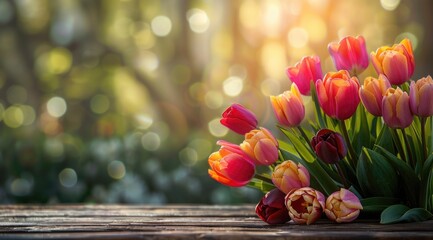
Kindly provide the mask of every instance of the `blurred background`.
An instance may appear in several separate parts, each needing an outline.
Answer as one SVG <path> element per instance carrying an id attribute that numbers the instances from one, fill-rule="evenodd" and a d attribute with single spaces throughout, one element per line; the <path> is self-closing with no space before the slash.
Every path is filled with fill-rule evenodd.
<path id="1" fill-rule="evenodd" d="M 221 112 L 232 103 L 237 102 L 253 110 L 259 118 L 260 125 L 274 130 L 274 117 L 267 97 L 289 89 L 290 82 L 284 73 L 287 67 L 293 65 L 306 55 L 319 55 L 324 72 L 335 70 L 327 50 L 327 44 L 348 35 L 362 35 L 366 38 L 368 53 L 383 45 L 391 45 L 406 37 L 412 40 L 416 62 L 414 79 L 429 75 L 433 64 L 432 1 L 392 0 L 241 0 L 237 1 L 223 0 L 102 0 L 98 1 L 74 0 L 0 0 L 0 203 L 48 203 L 71 202 L 102 203 L 204 203 L 217 204 L 256 203 L 262 195 L 258 190 L 246 188 L 228 188 L 208 178 L 207 156 L 218 148 L 215 142 L 220 138 L 240 144 L 242 137 L 230 132 L 219 123 Z M 376 75 L 371 65 L 359 78 Z"/>

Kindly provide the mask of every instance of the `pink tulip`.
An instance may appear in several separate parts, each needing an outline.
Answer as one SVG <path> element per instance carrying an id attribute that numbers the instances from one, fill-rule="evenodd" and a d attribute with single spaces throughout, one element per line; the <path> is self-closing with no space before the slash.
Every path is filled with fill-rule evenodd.
<path id="1" fill-rule="evenodd" d="M 382 116 L 382 100 L 388 88 L 392 87 L 391 86 L 388 80 L 385 75 L 381 74 L 380 73 L 379 78 L 368 77 L 364 80 L 364 84 L 361 87 L 359 91 L 360 98 L 364 106 L 372 115 L 377 116 Z"/>
<path id="2" fill-rule="evenodd" d="M 245 140 L 240 144 L 240 148 L 253 160 L 255 164 L 260 165 L 270 165 L 274 163 L 278 158 L 278 143 L 276 139 L 269 130 L 264 128 L 260 128 L 259 130 L 255 129 L 245 134 Z"/>
<path id="3" fill-rule="evenodd" d="M 399 85 L 405 82 L 410 79 L 414 72 L 415 64 L 413 52 L 411 42 L 407 39 L 403 39 L 399 44 L 395 44 L 391 47 L 385 46 L 378 48 L 376 52 L 372 52 L 371 55 L 372 63 L 377 73 L 386 75 L 391 84 Z"/>
<path id="4" fill-rule="evenodd" d="M 221 124 L 227 127 L 231 130 L 239 134 L 243 135 L 248 132 L 257 127 L 258 122 L 256 116 L 249 110 L 239 104 L 233 104 L 222 113 L 222 119 L 220 120 Z"/>
<path id="5" fill-rule="evenodd" d="M 287 210 L 285 206 L 285 198 L 286 194 L 282 192 L 279 189 L 275 188 L 268 192 L 260 201 L 255 208 L 256 214 L 265 222 L 269 224 L 281 224 L 286 222 L 290 220 L 290 217 Z"/>
<path id="6" fill-rule="evenodd" d="M 293 127 L 297 126 L 301 123 L 304 118 L 305 114 L 305 109 L 302 98 L 296 84 L 291 84 L 291 91 L 285 91 L 284 93 L 277 96 L 270 96 L 271 103 L 276 117 L 279 123 L 285 126 L 289 127 Z"/>
<path id="7" fill-rule="evenodd" d="M 348 190 L 342 188 L 338 191 L 333 193 L 327 198 L 324 211 L 326 215 L 329 219 L 338 223 L 351 222 L 357 218 L 363 208 L 357 196 Z"/>
<path id="8" fill-rule="evenodd" d="M 360 101 L 358 92 L 359 86 L 358 79 L 355 77 L 350 77 L 348 70 L 341 70 L 337 72 L 330 72 L 326 74 L 323 80 L 318 80 L 316 83 L 316 87 L 319 103 L 324 112 L 331 117 L 336 119 L 343 120 L 350 118 L 355 112 L 358 105 Z"/>
<path id="9" fill-rule="evenodd" d="M 325 207 L 325 199 L 324 195 L 320 192 L 312 188 L 308 187 L 298 189 L 294 190 L 287 195 L 285 199 L 286 206 L 289 212 L 289 216 L 295 223 L 300 224 L 311 224 L 318 220 L 321 216 Z"/>
<path id="10" fill-rule="evenodd" d="M 382 102 L 383 120 L 389 127 L 394 128 L 405 128 L 409 126 L 413 121 L 413 117 L 412 113 L 410 109 L 410 99 L 407 93 L 402 91 L 398 86 L 397 89 L 389 88 L 386 92 Z"/>
<path id="11" fill-rule="evenodd" d="M 289 67 L 286 71 L 287 75 L 291 81 L 297 85 L 301 94 L 304 95 L 310 95 L 310 86 L 311 82 L 315 83 L 319 79 L 321 79 L 323 75 L 322 72 L 320 58 L 317 56 L 307 56 L 302 58 L 300 62 L 296 63 L 295 67 Z"/>
<path id="12" fill-rule="evenodd" d="M 276 166 L 272 175 L 272 181 L 276 187 L 286 194 L 295 189 L 306 187 L 310 186 L 310 175 L 307 169 L 301 164 L 297 164 L 291 160 L 287 160 Z"/>
<path id="13" fill-rule="evenodd" d="M 208 170 L 210 177 L 219 182 L 225 185 L 233 187 L 238 187 L 245 186 L 253 177 L 255 173 L 255 166 L 251 158 L 241 150 L 239 146 L 225 141 L 218 141 L 217 144 L 221 146 L 220 150 L 211 154 L 208 159 L 209 164 L 211 169 Z"/>
<path id="14" fill-rule="evenodd" d="M 356 75 L 361 73 L 367 68 L 369 63 L 368 54 L 366 48 L 365 39 L 361 36 L 353 37 L 349 36 L 344 38 L 338 42 L 333 42 L 328 45 L 329 54 L 330 53 L 337 70 L 345 70 L 349 71 L 352 75 Z"/>
<path id="15" fill-rule="evenodd" d="M 413 80 L 410 85 L 410 94 L 409 92 L 410 100 L 410 104 L 411 110 L 413 114 L 422 117 L 428 117 L 433 115 L 433 81 L 430 75 L 420 79 L 415 82 Z"/>

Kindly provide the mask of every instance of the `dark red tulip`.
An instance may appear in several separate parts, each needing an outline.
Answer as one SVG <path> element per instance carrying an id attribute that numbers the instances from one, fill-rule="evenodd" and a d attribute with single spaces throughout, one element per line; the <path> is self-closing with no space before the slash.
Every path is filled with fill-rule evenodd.
<path id="1" fill-rule="evenodd" d="M 289 214 L 284 202 L 285 200 L 285 193 L 276 188 L 267 193 L 260 201 L 256 206 L 255 210 L 257 215 L 265 222 L 269 224 L 282 224 L 290 220 Z"/>
<path id="2" fill-rule="evenodd" d="M 334 164 L 345 157 L 347 153 L 347 149 L 346 144 L 343 137 L 338 133 L 328 129 L 322 129 L 311 139 L 311 145 L 319 159 L 320 159 L 326 163 L 330 164 Z"/>

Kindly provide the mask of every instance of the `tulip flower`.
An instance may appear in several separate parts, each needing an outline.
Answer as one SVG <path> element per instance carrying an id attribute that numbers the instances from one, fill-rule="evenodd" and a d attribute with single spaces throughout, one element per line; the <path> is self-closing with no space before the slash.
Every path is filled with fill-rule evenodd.
<path id="1" fill-rule="evenodd" d="M 433 115 L 433 81 L 431 76 L 427 76 L 416 81 L 416 82 L 412 81 L 410 85 L 410 90 L 409 94 L 410 98 L 410 107 L 413 114 L 422 117 L 428 117 Z"/>
<path id="2" fill-rule="evenodd" d="M 275 167 L 274 171 L 272 174 L 272 181 L 276 187 L 286 194 L 295 189 L 306 187 L 310 186 L 310 175 L 307 169 L 301 164 L 297 164 L 290 160 L 286 160 Z"/>
<path id="3" fill-rule="evenodd" d="M 222 113 L 222 119 L 220 120 L 221 124 L 227 127 L 231 130 L 239 134 L 243 135 L 248 132 L 257 127 L 258 122 L 256 116 L 249 110 L 239 104 L 233 104 Z"/>
<path id="4" fill-rule="evenodd" d="M 282 224 L 290 220 L 289 214 L 285 205 L 285 196 L 287 195 L 280 191 L 279 189 L 275 188 L 267 193 L 260 201 L 255 208 L 256 214 L 265 222 L 269 224 Z"/>
<path id="5" fill-rule="evenodd" d="M 301 95 L 296 84 L 291 84 L 291 91 L 285 91 L 284 93 L 277 96 L 270 96 L 271 103 L 276 117 L 279 123 L 285 126 L 289 127 L 293 127 L 297 126 L 301 123 L 304 118 L 305 114 L 305 109 Z"/>
<path id="6" fill-rule="evenodd" d="M 278 158 L 278 143 L 276 139 L 269 130 L 263 128 L 258 129 L 260 130 L 256 129 L 251 131 L 245 134 L 245 140 L 240 144 L 240 148 L 248 155 L 252 158 L 255 164 L 260 165 L 270 165 L 274 163 Z"/>
<path id="7" fill-rule="evenodd" d="M 325 199 L 324 195 L 320 192 L 312 188 L 308 187 L 297 189 L 292 191 L 286 196 L 285 201 L 286 206 L 289 212 L 289 216 L 295 223 L 300 224 L 311 224 L 318 220 L 321 216 L 325 207 Z"/>
<path id="8" fill-rule="evenodd" d="M 353 37 L 349 36 L 344 38 L 338 42 L 333 42 L 328 45 L 329 54 L 330 53 L 337 70 L 345 70 L 349 71 L 352 75 L 356 75 L 361 73 L 367 68 L 369 63 L 368 54 L 366 48 L 365 39 L 361 36 Z"/>
<path id="9" fill-rule="evenodd" d="M 326 215 L 329 219 L 338 223 L 351 222 L 357 218 L 363 208 L 357 196 L 348 190 L 342 188 L 338 191 L 333 193 L 327 198 L 324 211 Z"/>
<path id="10" fill-rule="evenodd" d="M 390 87 L 386 92 L 382 102 L 383 120 L 389 127 L 394 128 L 405 128 L 409 126 L 413 121 L 413 117 L 412 113 L 410 109 L 410 99 L 407 93 L 402 91 L 398 86 L 396 89 Z"/>
<path id="11" fill-rule="evenodd" d="M 415 64 L 413 52 L 411 42 L 407 39 L 403 39 L 399 44 L 395 44 L 391 47 L 385 46 L 378 48 L 376 52 L 371 52 L 371 57 L 372 63 L 377 73 L 386 75 L 391 84 L 399 85 L 405 82 L 410 79 L 414 72 Z"/>
<path id="12" fill-rule="evenodd" d="M 360 98 L 364 106 L 372 115 L 377 116 L 382 116 L 382 100 L 387 90 L 391 85 L 385 75 L 381 74 L 380 73 L 379 78 L 368 77 L 364 80 L 364 84 L 361 87 L 359 91 Z"/>
<path id="13" fill-rule="evenodd" d="M 295 67 L 289 67 L 286 71 L 287 75 L 291 81 L 297 85 L 301 94 L 304 95 L 310 95 L 310 86 L 311 82 L 315 83 L 319 79 L 321 79 L 323 75 L 322 72 L 320 58 L 317 56 L 307 56 L 302 58 L 300 62 L 296 63 Z"/>
<path id="14" fill-rule="evenodd" d="M 311 145 L 319 159 L 323 161 L 328 164 L 334 164 L 345 157 L 347 153 L 347 149 L 346 144 L 343 137 L 338 133 L 328 129 L 322 129 L 311 139 Z"/>
<path id="15" fill-rule="evenodd" d="M 210 177 L 219 182 L 225 185 L 234 187 L 238 187 L 245 186 L 253 177 L 255 173 L 255 166 L 252 159 L 246 154 L 241 150 L 239 146 L 225 141 L 218 141 L 217 144 L 221 146 L 220 150 L 211 154 L 208 159 L 209 164 L 211 169 L 208 170 Z"/>
<path id="16" fill-rule="evenodd" d="M 330 72 L 326 74 L 323 80 L 318 80 L 316 83 L 316 87 L 319 103 L 324 112 L 331 117 L 336 119 L 343 120 L 350 118 L 355 112 L 358 105 L 360 101 L 358 92 L 359 86 L 358 79 L 355 77 L 350 77 L 349 71 L 341 70 L 337 72 Z"/>

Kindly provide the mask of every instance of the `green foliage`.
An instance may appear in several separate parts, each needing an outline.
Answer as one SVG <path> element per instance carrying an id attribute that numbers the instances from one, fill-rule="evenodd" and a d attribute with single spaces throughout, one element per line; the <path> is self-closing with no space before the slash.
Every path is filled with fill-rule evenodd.
<path id="1" fill-rule="evenodd" d="M 403 222 L 415 222 L 428 220 L 433 218 L 433 214 L 423 208 L 410 208 L 404 205 L 400 204 L 396 204 L 388 207 L 381 213 L 381 219 L 380 223 L 385 224 L 389 224 Z"/>

